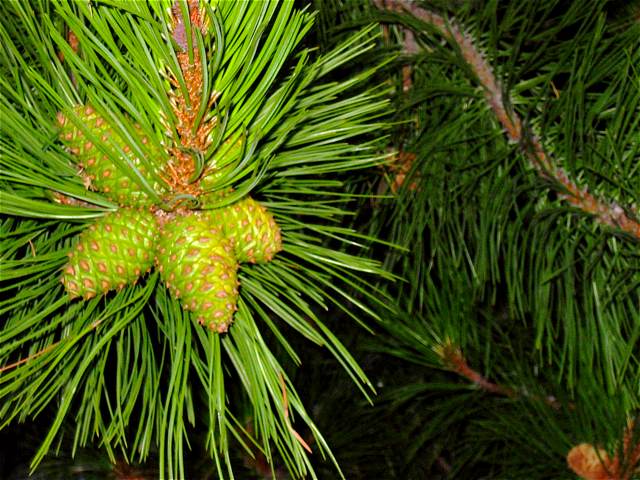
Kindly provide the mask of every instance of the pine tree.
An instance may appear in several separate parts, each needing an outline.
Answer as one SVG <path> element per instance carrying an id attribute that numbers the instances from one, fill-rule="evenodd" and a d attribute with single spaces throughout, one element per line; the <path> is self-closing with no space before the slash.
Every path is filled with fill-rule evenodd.
<path id="1" fill-rule="evenodd" d="M 318 1 L 324 42 L 331 43 L 362 23 L 379 22 L 386 38 L 380 49 L 395 49 L 401 55 L 388 74 L 393 80 L 398 125 L 392 136 L 396 157 L 370 181 L 370 188 L 392 197 L 366 206 L 369 232 L 406 247 L 407 252 L 380 252 L 388 268 L 408 281 L 387 287 L 396 299 L 396 314 L 384 314 L 379 336 L 366 347 L 399 359 L 394 374 L 376 376 L 386 383 L 373 414 L 360 410 L 360 432 L 350 432 L 353 446 L 387 440 L 382 462 L 353 461 L 353 478 L 640 479 L 640 291 L 640 28 L 638 3 L 577 0 L 570 2 L 419 2 L 396 0 L 365 1 Z M 369 459 L 365 444 L 358 458 Z"/>
<path id="2" fill-rule="evenodd" d="M 40 478 L 68 478 L 75 472 L 104 476 L 263 478 L 336 477 L 335 462 L 348 479 L 640 479 L 640 138 L 640 8 L 637 2 L 586 0 L 530 2 L 316 0 L 317 17 L 277 2 L 32 2 L 2 3 L 2 98 L 0 194 L 2 257 L 0 360 L 0 413 L 9 434 L 23 427 L 40 446 L 31 465 Z M 374 316 L 373 336 L 362 332 L 358 310 Z M 126 464 L 147 462 L 138 470 Z"/>
<path id="3" fill-rule="evenodd" d="M 295 478 L 315 476 L 308 452 L 333 460 L 333 454 L 302 403 L 284 366 L 303 363 L 291 340 L 298 336 L 331 352 L 366 396 L 372 391 L 369 380 L 333 331 L 331 316 L 321 315 L 329 308 L 343 310 L 356 321 L 384 298 L 370 282 L 387 275 L 360 246 L 372 240 L 343 224 L 356 197 L 345 186 L 352 173 L 383 163 L 389 87 L 370 82 L 380 65 L 345 73 L 348 63 L 375 47 L 375 27 L 364 28 L 322 55 L 302 44 L 315 16 L 289 2 L 148 1 L 1 2 L 1 143 L 2 329 L 0 335 L 0 414 L 2 426 L 44 418 L 49 426 L 30 465 L 33 471 L 68 438 L 71 455 L 90 444 L 99 445 L 112 463 L 156 460 L 160 478 L 188 477 L 187 450 L 201 444 L 220 478 L 233 477 L 232 459 L 240 449 L 247 458 L 261 456 L 273 472 L 277 462 Z"/>

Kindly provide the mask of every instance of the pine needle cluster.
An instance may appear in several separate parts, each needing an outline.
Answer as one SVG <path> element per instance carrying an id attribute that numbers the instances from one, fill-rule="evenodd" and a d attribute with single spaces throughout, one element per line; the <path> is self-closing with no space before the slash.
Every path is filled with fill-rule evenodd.
<path id="1" fill-rule="evenodd" d="M 141 462 L 156 457 L 159 477 L 184 478 L 190 471 L 185 459 L 196 429 L 220 478 L 233 477 L 231 448 L 242 450 L 248 458 L 262 456 L 273 471 L 276 456 L 294 477 L 316 476 L 309 460 L 309 445 L 297 431 L 307 428 L 318 456 L 334 458 L 306 410 L 283 365 L 303 363 L 290 338 L 298 337 L 329 350 L 366 395 L 373 389 L 360 367 L 332 331 L 331 320 L 321 314 L 336 305 L 359 322 L 361 313 L 374 313 L 361 299 L 383 302 L 370 280 L 388 276 L 362 249 L 372 239 L 344 226 L 355 197 L 344 186 L 344 177 L 383 162 L 389 87 L 368 82 L 381 65 L 353 71 L 339 82 L 331 77 L 375 46 L 374 26 L 360 31 L 322 55 L 301 43 L 313 25 L 314 15 L 287 2 L 113 1 L 59 2 L 35 1 L 1 3 L 0 106 L 0 231 L 2 259 L 0 357 L 0 422 L 2 426 L 52 416 L 30 467 L 35 470 L 66 434 L 72 455 L 88 444 L 98 444 L 112 461 Z M 273 249 L 262 252 L 248 247 L 253 239 L 230 232 L 203 261 L 214 264 L 171 264 L 181 234 L 201 227 L 198 219 L 217 214 L 225 229 L 234 221 L 244 227 L 242 213 L 233 209 L 249 196 L 260 202 L 250 215 L 265 211 L 260 225 L 272 224 Z M 191 297 L 181 305 L 192 283 L 187 279 L 175 286 L 171 274 L 192 271 L 227 277 L 235 264 L 217 268 L 216 258 L 233 249 L 232 243 L 247 242 L 236 254 L 259 264 L 240 266 L 237 284 L 215 292 L 239 296 L 227 311 L 234 321 L 203 328 L 208 303 Z M 133 252 L 128 265 L 113 264 L 115 279 L 94 276 L 92 269 L 107 275 L 112 255 L 123 250 Z M 107 238 L 143 224 L 148 237 Z M 155 269 L 148 269 L 146 240 L 159 258 Z M 198 283 L 198 291 L 210 291 L 214 280 Z M 156 220 L 170 230 L 151 227 Z"/>

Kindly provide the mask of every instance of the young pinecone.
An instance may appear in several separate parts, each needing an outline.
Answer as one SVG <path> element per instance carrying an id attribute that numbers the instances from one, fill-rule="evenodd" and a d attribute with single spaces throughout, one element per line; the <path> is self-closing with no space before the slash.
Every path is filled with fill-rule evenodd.
<path id="1" fill-rule="evenodd" d="M 71 298 L 82 297 L 88 299 L 100 293 L 104 293 L 116 288 L 122 288 L 127 284 L 135 282 L 140 275 L 151 268 L 155 254 L 154 246 L 159 227 L 153 214 L 141 209 L 123 208 L 116 212 L 105 215 L 80 234 L 78 242 L 69 256 L 69 262 L 64 268 L 61 280 Z"/>
<path id="2" fill-rule="evenodd" d="M 156 262 L 166 285 L 174 298 L 178 298 L 185 309 L 193 312 L 199 322 L 220 333 L 226 332 L 233 319 L 234 313 L 237 309 L 238 285 L 237 275 L 238 263 L 233 251 L 232 242 L 225 237 L 222 227 L 213 222 L 208 214 L 190 213 L 186 215 L 177 215 L 162 226 L 160 234 Z"/>
<path id="3" fill-rule="evenodd" d="M 282 242 L 280 229 L 271 213 L 263 206 L 251 198 L 247 197 L 227 207 L 214 212 L 225 227 L 226 236 L 233 240 L 236 256 L 240 262 L 263 263 L 271 261 L 274 255 L 282 249 Z"/>
<path id="4" fill-rule="evenodd" d="M 58 113 L 58 124 L 61 128 L 59 136 L 63 142 L 76 157 L 79 166 L 84 169 L 85 177 L 91 189 L 101 192 L 109 199 L 121 205 L 142 205 L 151 203 L 149 197 L 127 172 L 123 171 L 97 146 L 95 142 L 101 142 L 107 149 L 114 149 L 112 154 L 116 156 L 122 155 L 111 146 L 111 140 L 126 153 L 130 153 L 130 148 L 122 138 L 114 133 L 105 119 L 98 115 L 92 107 L 79 105 L 74 110 L 74 114 L 91 134 L 88 138 L 82 129 L 78 128 L 77 124 L 67 118 L 62 114 Z M 130 159 L 139 171 L 144 175 L 146 170 L 138 158 L 131 155 Z M 158 184 L 154 184 L 154 188 L 161 193 L 162 187 Z M 149 147 L 148 140 L 144 136 L 141 141 Z M 140 127 L 136 125 L 135 129 L 141 137 Z M 150 152 L 150 156 L 157 157 Z"/>

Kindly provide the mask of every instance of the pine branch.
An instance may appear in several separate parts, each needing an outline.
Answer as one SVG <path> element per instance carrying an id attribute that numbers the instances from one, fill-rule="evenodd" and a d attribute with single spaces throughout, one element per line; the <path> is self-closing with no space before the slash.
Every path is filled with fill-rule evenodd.
<path id="1" fill-rule="evenodd" d="M 370 419 L 399 443 L 386 451 L 409 453 L 392 461 L 394 478 L 441 478 L 434 464 L 438 455 L 447 459 L 453 478 L 569 478 L 565 457 L 572 446 L 585 441 L 606 448 L 611 459 L 620 424 L 638 409 L 638 252 L 628 235 L 617 235 L 561 200 L 548 209 L 547 200 L 561 184 L 554 185 L 548 197 L 550 177 L 543 177 L 526 153 L 526 117 L 542 111 L 544 121 L 533 120 L 553 155 L 566 161 L 565 167 L 605 198 L 637 200 L 638 144 L 637 36 L 610 16 L 610 5 L 596 0 L 567 2 L 414 2 L 420 5 L 442 5 L 442 11 L 454 11 L 461 25 L 479 25 L 471 45 L 481 39 L 494 57 L 505 64 L 495 88 L 505 88 L 522 118 L 521 146 L 502 140 L 504 128 L 475 81 L 468 81 L 468 66 L 453 38 L 443 42 L 442 31 L 411 16 L 373 12 L 367 2 L 331 0 L 326 30 L 337 37 L 350 25 L 375 21 L 387 25 L 391 47 L 405 51 L 408 38 L 402 33 L 408 24 L 424 49 L 412 59 L 412 86 L 404 92 L 404 57 L 389 75 L 394 88 L 398 126 L 392 139 L 400 154 L 387 171 L 398 179 L 386 181 L 396 195 L 364 211 L 371 230 L 408 247 L 409 256 L 380 251 L 388 266 L 409 280 L 389 287 L 401 309 L 381 315 L 384 332 L 366 346 L 405 362 L 387 377 L 375 367 L 373 379 L 383 385 L 381 404 Z M 437 352 L 450 338 L 449 361 Z M 396 415 L 401 428 L 394 432 L 389 411 Z M 562 92 L 551 98 L 546 92 L 557 84 Z M 427 466 L 427 473 L 413 474 L 418 468 Z M 509 99 L 501 103 L 506 116 Z M 566 219 L 566 210 L 579 213 Z"/>
<path id="2" fill-rule="evenodd" d="M 532 168 L 544 179 L 551 180 L 558 190 L 558 196 L 571 205 L 593 216 L 601 224 L 628 234 L 640 241 L 640 223 L 637 219 L 638 213 L 632 207 L 627 213 L 618 203 L 595 197 L 585 185 L 582 189 L 544 148 L 541 139 L 525 126 L 517 113 L 512 107 L 509 97 L 494 74 L 493 70 L 469 34 L 464 32 L 456 23 L 421 7 L 408 0 L 375 0 L 376 5 L 381 9 L 403 11 L 432 26 L 445 38 L 450 41 L 459 49 L 460 53 L 475 75 L 484 91 L 486 101 L 505 130 L 507 138 L 512 142 L 518 144 L 529 160 Z"/>
<path id="3" fill-rule="evenodd" d="M 198 1 L 192 0 L 185 4 L 189 21 L 185 22 L 181 11 L 182 3 L 178 2 L 172 7 L 172 21 L 173 37 L 182 51 L 177 53 L 180 72 L 180 76 L 171 78 L 173 89 L 170 100 L 177 123 L 176 127 L 178 136 L 170 150 L 172 158 L 167 166 L 171 177 L 168 182 L 181 193 L 198 196 L 199 192 L 199 184 L 194 184 L 194 180 L 204 174 L 203 165 L 198 165 L 197 157 L 205 154 L 212 143 L 211 134 L 218 122 L 218 117 L 214 116 L 202 122 L 204 111 L 210 111 L 221 92 L 208 92 L 206 57 L 201 52 L 199 46 L 203 44 L 202 34 L 205 30 L 203 14 Z M 183 82 L 186 89 L 186 96 L 181 88 Z M 187 39 L 187 29 L 191 35 Z"/>

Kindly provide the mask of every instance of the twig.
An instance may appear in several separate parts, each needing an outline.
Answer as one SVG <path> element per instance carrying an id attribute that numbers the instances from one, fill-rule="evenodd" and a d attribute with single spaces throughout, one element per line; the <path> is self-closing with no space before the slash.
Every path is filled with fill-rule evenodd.
<path id="1" fill-rule="evenodd" d="M 447 340 L 445 343 L 436 347 L 435 350 L 442 360 L 443 364 L 452 371 L 472 382 L 481 389 L 492 394 L 504 396 L 511 398 L 527 397 L 536 400 L 540 400 L 558 411 L 561 407 L 561 403 L 553 396 L 542 397 L 535 395 L 531 395 L 525 391 L 518 390 L 492 382 L 475 370 L 469 365 L 460 348 Z M 574 404 L 570 403 L 569 408 L 574 408 Z"/>
<path id="2" fill-rule="evenodd" d="M 60 343 L 60 341 L 57 341 L 37 352 L 29 356 L 22 359 L 11 364 L 0 367 L 0 373 L 4 372 L 19 366 L 38 357 L 42 355 Z M 96 329 L 103 321 L 103 319 L 97 319 L 91 323 L 91 330 Z"/>
<path id="3" fill-rule="evenodd" d="M 187 92 L 183 92 L 177 77 L 171 74 L 170 79 L 173 89 L 170 95 L 173 112 L 178 121 L 176 127 L 178 136 L 169 150 L 172 157 L 168 165 L 170 176 L 170 183 L 175 191 L 191 194 L 196 196 L 202 193 L 199 184 L 193 183 L 191 177 L 195 174 L 196 166 L 194 156 L 206 152 L 211 142 L 210 134 L 217 125 L 217 117 L 204 121 L 198 116 L 203 93 L 205 92 L 203 59 L 200 58 L 200 51 L 196 45 L 195 29 L 205 30 L 205 18 L 197 0 L 188 0 L 187 5 L 189 17 L 185 19 L 177 1 L 172 8 L 172 25 L 173 37 L 181 51 L 177 52 L 177 58 Z M 209 109 L 220 95 L 213 91 L 207 100 Z M 185 20 L 190 23 L 192 51 L 188 50 L 189 45 Z"/>
<path id="4" fill-rule="evenodd" d="M 456 24 L 435 13 L 420 7 L 408 0 L 374 0 L 378 8 L 396 11 L 404 11 L 435 27 L 443 37 L 457 45 L 462 56 L 477 77 L 484 90 L 486 101 L 505 130 L 509 140 L 520 145 L 533 167 L 541 177 L 557 182 L 563 189 L 557 193 L 560 198 L 575 207 L 595 217 L 598 222 L 609 227 L 620 230 L 640 240 L 640 223 L 625 212 L 623 208 L 615 202 L 600 199 L 590 193 L 586 186 L 582 188 L 570 178 L 567 172 L 556 164 L 555 160 L 546 153 L 539 138 L 523 126 L 520 117 L 511 106 L 507 95 L 503 95 L 502 87 L 494 75 L 491 67 L 482 54 L 475 46 L 472 38 L 461 30 Z"/>
<path id="5" fill-rule="evenodd" d="M 279 377 L 281 385 L 282 395 L 283 398 L 284 416 L 285 421 L 289 429 L 294 436 L 306 451 L 311 454 L 312 452 L 310 447 L 299 434 L 292 426 L 290 422 L 289 415 L 289 408 L 287 396 L 287 392 L 284 377 L 280 372 Z"/>
<path id="6" fill-rule="evenodd" d="M 514 397 L 518 396 L 517 392 L 510 388 L 491 382 L 478 372 L 472 369 L 468 364 L 460 348 L 449 342 L 439 346 L 436 351 L 442 359 L 443 363 L 448 366 L 454 372 L 469 380 L 483 390 L 489 393 L 510 397 Z"/>
<path id="7" fill-rule="evenodd" d="M 59 341 L 58 341 L 31 355 L 22 359 L 11 364 L 0 367 L 0 373 L 4 373 L 4 372 L 14 368 L 31 360 L 45 353 L 60 343 Z"/>

